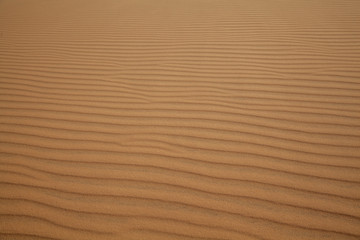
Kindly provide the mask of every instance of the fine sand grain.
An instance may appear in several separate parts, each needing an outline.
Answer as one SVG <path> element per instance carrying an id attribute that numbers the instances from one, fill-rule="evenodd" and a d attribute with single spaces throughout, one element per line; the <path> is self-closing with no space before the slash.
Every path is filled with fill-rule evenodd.
<path id="1" fill-rule="evenodd" d="M 360 239 L 360 0 L 28 0 L 0 0 L 0 239 L 138 240 L 193 239 L 233 240 L 252 239 L 281 240 Z"/>

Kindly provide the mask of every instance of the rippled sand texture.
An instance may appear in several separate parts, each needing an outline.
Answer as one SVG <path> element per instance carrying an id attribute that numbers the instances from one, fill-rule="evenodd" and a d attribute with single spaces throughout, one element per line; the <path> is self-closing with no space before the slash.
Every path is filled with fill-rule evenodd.
<path id="1" fill-rule="evenodd" d="M 360 239 L 360 0 L 111 0 L 1 0 L 0 8 L 0 239 L 66 239 L 87 240 L 234 239 L 296 240 L 301 239 Z"/>

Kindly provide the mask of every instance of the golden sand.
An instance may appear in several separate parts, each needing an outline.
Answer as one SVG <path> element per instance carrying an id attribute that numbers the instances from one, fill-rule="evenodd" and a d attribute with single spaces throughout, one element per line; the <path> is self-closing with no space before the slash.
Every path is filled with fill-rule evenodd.
<path id="1" fill-rule="evenodd" d="M 273 240 L 360 239 L 360 0 L 60 0 L 0 0 L 0 239 L 154 240 L 167 239 L 260 239 Z"/>

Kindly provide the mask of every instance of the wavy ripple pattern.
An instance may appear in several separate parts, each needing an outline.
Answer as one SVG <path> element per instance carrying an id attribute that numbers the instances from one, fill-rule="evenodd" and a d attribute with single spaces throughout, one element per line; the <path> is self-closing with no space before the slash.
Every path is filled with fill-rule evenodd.
<path id="1" fill-rule="evenodd" d="M 150 239 L 235 239 L 268 240 L 295 239 L 360 239 L 360 2 L 355 0 L 284 1 L 274 0 L 185 0 L 181 1 L 111 0 L 69 1 L 1 0 L 0 5 L 0 239 L 123 239 L 127 240 Z"/>

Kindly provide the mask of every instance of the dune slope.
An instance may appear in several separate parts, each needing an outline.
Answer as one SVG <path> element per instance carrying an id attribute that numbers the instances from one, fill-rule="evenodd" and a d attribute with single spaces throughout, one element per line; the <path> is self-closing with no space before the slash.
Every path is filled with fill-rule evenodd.
<path id="1" fill-rule="evenodd" d="M 360 0 L 181 0 L 74 0 L 53 1 L 43 0 L 0 0 L 0 239 L 123 239 L 127 240 L 150 239 L 263 239 L 270 240 L 293 239 L 360 239 Z"/>

